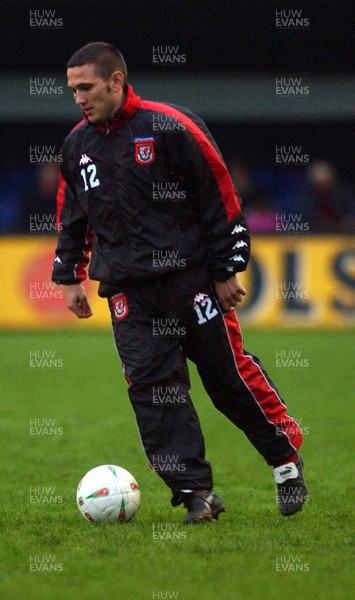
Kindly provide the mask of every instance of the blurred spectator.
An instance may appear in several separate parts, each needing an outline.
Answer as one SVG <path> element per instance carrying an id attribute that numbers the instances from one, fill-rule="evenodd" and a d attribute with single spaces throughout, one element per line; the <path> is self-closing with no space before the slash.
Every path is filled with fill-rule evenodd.
<path id="1" fill-rule="evenodd" d="M 36 170 L 35 189 L 25 197 L 23 210 L 24 228 L 33 233 L 53 233 L 55 230 L 56 199 L 58 185 L 59 169 L 58 164 L 49 163 L 38 166 Z"/>
<path id="2" fill-rule="evenodd" d="M 23 232 L 28 233 L 28 222 L 26 231 L 24 231 L 21 225 L 23 209 L 23 201 L 24 197 L 34 185 L 34 177 L 32 171 L 17 171 L 13 172 L 0 174 L 0 233 L 4 234 L 19 233 Z"/>
<path id="3" fill-rule="evenodd" d="M 354 186 L 347 182 L 338 180 L 340 179 L 333 165 L 325 161 L 319 160 L 310 165 L 306 174 L 307 179 L 299 201 L 299 207 L 305 221 L 309 222 L 310 232 L 318 232 L 355 233 L 355 191 Z"/>
<path id="4" fill-rule="evenodd" d="M 230 174 L 238 192 L 241 197 L 243 205 L 243 209 L 247 218 L 249 228 L 252 233 L 275 233 L 275 211 L 273 208 L 271 200 L 266 191 L 255 183 L 249 169 L 244 163 L 232 162 L 229 168 Z"/>
<path id="5" fill-rule="evenodd" d="M 0 233 L 50 233 L 55 231 L 56 194 L 57 190 L 59 169 L 57 165 L 49 163 L 37 166 L 34 174 L 33 171 L 16 172 L 0 176 Z"/>

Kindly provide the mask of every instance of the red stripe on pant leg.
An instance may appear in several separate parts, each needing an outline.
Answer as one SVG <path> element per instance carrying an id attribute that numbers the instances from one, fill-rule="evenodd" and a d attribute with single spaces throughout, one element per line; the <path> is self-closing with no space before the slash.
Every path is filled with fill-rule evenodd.
<path id="1" fill-rule="evenodd" d="M 124 377 L 124 378 L 126 382 L 129 387 L 132 385 L 132 382 L 126 373 L 126 367 L 122 360 L 120 359 L 121 360 L 121 364 Z"/>
<path id="2" fill-rule="evenodd" d="M 287 414 L 287 408 L 277 393 L 271 386 L 264 375 L 260 366 L 254 362 L 252 357 L 244 354 L 242 337 L 237 318 L 233 311 L 229 311 L 224 317 L 226 328 L 238 373 L 262 410 L 269 422 L 273 423 L 288 436 L 292 446 L 298 451 L 302 443 L 302 433 L 298 424 L 294 419 Z"/>

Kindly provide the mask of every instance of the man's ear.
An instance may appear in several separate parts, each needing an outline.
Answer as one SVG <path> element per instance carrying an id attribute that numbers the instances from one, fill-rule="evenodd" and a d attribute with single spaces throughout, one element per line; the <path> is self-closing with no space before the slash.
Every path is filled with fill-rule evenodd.
<path id="1" fill-rule="evenodd" d="M 117 71 L 112 74 L 111 79 L 111 87 L 112 91 L 117 92 L 124 87 L 124 75 L 121 71 Z"/>

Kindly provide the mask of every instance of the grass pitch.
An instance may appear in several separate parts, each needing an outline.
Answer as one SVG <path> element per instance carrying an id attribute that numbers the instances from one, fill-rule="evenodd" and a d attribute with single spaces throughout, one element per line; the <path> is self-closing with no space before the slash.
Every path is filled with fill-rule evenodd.
<path id="1" fill-rule="evenodd" d="M 260 357 L 288 404 L 289 412 L 299 420 L 304 431 L 303 455 L 310 500 L 301 513 L 287 519 L 278 514 L 271 470 L 239 431 L 214 409 L 191 365 L 192 396 L 200 417 L 206 441 L 207 457 L 214 465 L 215 491 L 225 499 L 227 512 L 215 523 L 192 527 L 182 526 L 184 510 L 170 508 L 170 491 L 148 467 L 143 452 L 110 332 L 21 333 L 1 334 L 1 397 L 2 413 L 0 442 L 2 461 L 1 509 L 1 597 L 8 599 L 66 599 L 92 600 L 109 595 L 116 600 L 168 599 L 189 600 L 268 600 L 288 598 L 343 600 L 351 597 L 354 581 L 351 539 L 353 463 L 351 452 L 354 424 L 352 336 L 349 332 L 259 332 L 248 330 L 245 334 L 245 347 Z M 81 517 L 75 501 L 77 483 L 89 469 L 102 463 L 115 463 L 129 469 L 140 483 L 142 497 L 140 510 L 132 522 L 122 525 L 91 525 Z M 276 352 L 302 351 L 303 366 L 276 366 Z M 51 366 L 30 366 L 30 352 L 51 357 Z"/>

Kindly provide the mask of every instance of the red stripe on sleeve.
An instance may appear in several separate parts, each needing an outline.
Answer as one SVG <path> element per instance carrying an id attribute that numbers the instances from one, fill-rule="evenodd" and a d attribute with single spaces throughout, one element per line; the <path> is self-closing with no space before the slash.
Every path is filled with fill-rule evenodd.
<path id="1" fill-rule="evenodd" d="M 61 222 L 60 222 L 62 210 L 64 205 L 65 199 L 66 182 L 62 174 L 60 172 L 59 177 L 59 182 L 57 194 L 57 202 L 56 219 L 57 231 L 60 231 L 61 227 Z"/>
<path id="2" fill-rule="evenodd" d="M 75 267 L 75 275 L 76 279 L 83 281 L 87 278 L 87 266 L 90 260 L 90 256 L 94 235 L 93 228 L 89 225 L 87 234 L 85 240 L 85 245 L 84 254 L 83 258 L 79 260 Z"/>
<path id="3" fill-rule="evenodd" d="M 142 101 L 141 106 L 142 108 L 163 113 L 171 116 L 180 121 L 190 132 L 194 137 L 200 148 L 216 180 L 226 211 L 228 221 L 232 220 L 242 211 L 230 176 L 226 167 L 215 148 L 201 129 L 187 116 L 175 108 L 163 103 L 148 101 Z"/>

